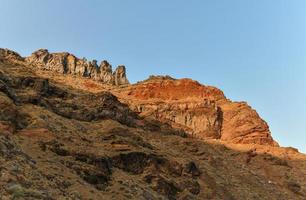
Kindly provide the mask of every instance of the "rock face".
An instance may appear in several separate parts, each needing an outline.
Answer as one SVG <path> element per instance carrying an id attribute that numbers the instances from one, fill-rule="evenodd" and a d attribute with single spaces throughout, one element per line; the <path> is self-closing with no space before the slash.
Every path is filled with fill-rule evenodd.
<path id="1" fill-rule="evenodd" d="M 194 136 L 200 138 L 210 138 L 219 139 L 235 143 L 260 144 L 276 146 L 278 145 L 271 136 L 267 123 L 261 119 L 257 112 L 245 103 L 241 102 L 233 102 L 229 100 L 224 96 L 223 92 L 216 88 L 202 85 L 195 81 L 188 79 L 175 80 L 174 78 L 154 76 L 147 80 L 126 88 L 121 89 L 117 95 L 127 102 L 134 111 L 145 117 L 150 117 L 171 124 L 172 127 L 181 129 Z"/>
<path id="2" fill-rule="evenodd" d="M 17 53 L 11 50 L 7 49 L 0 48 L 0 57 L 1 61 L 8 61 L 6 60 L 13 61 L 22 61 L 25 59 L 23 58 Z"/>
<path id="3" fill-rule="evenodd" d="M 214 87 L 206 86 L 202 85 L 197 82 L 190 79 L 185 79 L 177 80 L 167 76 L 152 76 L 147 80 L 138 83 L 130 86 L 126 76 L 126 71 L 125 66 L 119 66 L 113 73 L 112 66 L 106 61 L 102 61 L 99 67 L 96 60 L 88 61 L 85 59 L 80 59 L 69 53 L 50 53 L 45 49 L 40 49 L 24 59 L 15 52 L 5 49 L 0 49 L 0 56 L 4 59 L 23 62 L 30 67 L 34 66 L 41 70 L 46 70 L 56 72 L 60 74 L 70 74 L 79 77 L 85 77 L 106 84 L 118 86 L 124 85 L 128 87 L 115 87 L 109 91 L 116 95 L 132 109 L 143 117 L 152 119 L 164 124 L 166 123 L 178 130 L 182 130 L 195 137 L 204 139 L 206 138 L 219 139 L 235 143 L 259 144 L 270 145 L 278 145 L 272 138 L 267 123 L 261 119 L 255 110 L 243 102 L 233 102 L 227 99 L 221 90 Z M 72 104 L 65 108 L 56 110 L 70 110 L 67 115 L 80 116 L 72 109 Z M 97 108 L 93 117 L 89 112 L 87 117 L 96 118 L 99 112 Z M 53 102 L 48 104 L 49 107 L 53 107 L 58 104 Z M 72 97 L 77 101 L 81 97 Z M 101 98 L 98 93 L 97 96 L 92 98 Z M 77 112 L 85 112 L 83 108 Z M 98 108 L 100 105 L 91 105 Z M 94 108 L 90 108 L 88 112 L 92 110 Z M 6 86 L 2 86 L 4 90 Z"/>
<path id="4" fill-rule="evenodd" d="M 227 141 L 231 141 L 235 143 L 243 143 L 250 144 L 254 143 L 259 144 L 278 145 L 273 139 L 269 130 L 269 127 L 265 121 L 261 119 L 257 112 L 253 109 L 245 102 L 235 102 L 226 101 L 218 103 L 223 113 L 223 125 L 221 130 L 222 134 L 221 139 Z"/>
<path id="5" fill-rule="evenodd" d="M 58 69 L 60 73 L 42 72 L 13 52 L 0 49 L 0 199 L 35 199 L 39 200 L 74 199 L 123 199 L 140 200 L 166 199 L 173 200 L 202 199 L 255 200 L 259 199 L 268 200 L 272 199 L 285 200 L 289 199 L 306 200 L 306 155 L 301 154 L 292 148 L 283 148 L 274 146 L 267 126 L 254 110 L 244 103 L 234 103 L 226 99 L 221 91 L 216 88 L 205 86 L 188 79 L 176 80 L 169 77 L 153 77 L 149 80 L 130 86 L 120 87 L 107 85 L 77 76 L 60 75 L 69 68 Z M 110 65 L 105 61 L 100 70 L 105 72 L 103 80 L 109 80 Z M 82 83 L 95 83 L 101 91 L 86 89 L 87 85 Z M 189 137 L 176 129 L 186 129 L 189 133 L 206 140 Z M 54 63 L 66 63 L 59 56 Z M 229 142 L 266 144 L 267 145 L 247 144 L 234 144 Z M 75 80 L 84 88 L 75 86 L 71 79 Z M 119 69 L 117 78 L 122 78 L 123 73 Z M 91 65 L 95 67 L 97 62 L 93 61 Z M 54 65 L 46 65 L 54 70 Z M 89 70 L 89 74 L 96 73 Z M 213 140 L 205 138 L 217 138 Z"/>
<path id="6" fill-rule="evenodd" d="M 114 81 L 115 85 L 125 85 L 129 84 L 129 83 L 126 77 L 126 71 L 125 66 L 121 65 L 119 66 L 118 66 L 113 75 L 114 75 Z"/>
<path id="7" fill-rule="evenodd" d="M 28 64 L 35 66 L 42 70 L 47 70 L 64 74 L 70 74 L 79 76 L 83 77 L 87 77 L 100 82 L 113 85 L 124 85 L 129 84 L 126 75 L 126 70 L 124 66 L 118 66 L 114 73 L 112 71 L 112 66 L 106 61 L 102 61 L 99 67 L 96 60 L 88 61 L 84 58 L 80 59 L 71 54 L 66 52 L 62 53 L 50 53 L 45 49 L 40 49 L 40 50 L 33 52 L 31 56 L 30 56 L 25 59 Z"/>
<path id="8" fill-rule="evenodd" d="M 132 109 L 141 115 L 147 117 L 152 117 L 158 121 L 170 124 L 173 128 L 182 129 L 191 135 L 200 138 L 207 138 L 220 139 L 221 137 L 222 118 L 223 114 L 220 108 L 214 105 L 214 104 L 207 100 L 207 101 L 200 103 L 186 103 L 188 102 L 180 103 L 167 103 L 159 102 L 155 104 L 153 103 L 143 103 L 137 104 L 130 103 Z"/>
<path id="9" fill-rule="evenodd" d="M 15 104 L 32 104 L 41 106 L 61 116 L 82 121 L 93 121 L 101 119 L 115 119 L 123 124 L 134 125 L 137 119 L 137 115 L 129 109 L 126 105 L 119 102 L 115 96 L 108 92 L 102 92 L 97 94 L 85 93 L 79 94 L 77 91 L 73 92 L 63 89 L 49 83 L 48 79 L 46 79 L 35 77 L 16 77 L 8 76 L 0 70 L 0 91 L 7 95 L 5 96 L 0 96 L 0 107 L 2 111 L 0 115 L 0 120 L 3 119 L 13 122 L 18 119 L 18 113 Z M 7 97 L 11 97 L 10 101 Z"/>

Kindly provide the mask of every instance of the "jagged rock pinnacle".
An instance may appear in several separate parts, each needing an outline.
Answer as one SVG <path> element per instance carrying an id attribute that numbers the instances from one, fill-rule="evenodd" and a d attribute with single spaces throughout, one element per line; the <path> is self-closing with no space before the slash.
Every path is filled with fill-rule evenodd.
<path id="1" fill-rule="evenodd" d="M 42 70 L 48 70 L 56 72 L 63 74 L 70 74 L 79 76 L 83 77 L 87 77 L 100 82 L 113 85 L 124 85 L 129 84 L 128 80 L 126 76 L 126 71 L 125 67 L 121 65 L 117 67 L 117 69 L 112 73 L 112 66 L 106 61 L 101 62 L 99 67 L 96 60 L 91 61 L 87 61 L 85 58 L 81 59 L 67 52 L 57 53 L 51 53 L 46 49 L 40 49 L 34 52 L 33 52 L 31 56 L 25 58 L 26 62 Z"/>

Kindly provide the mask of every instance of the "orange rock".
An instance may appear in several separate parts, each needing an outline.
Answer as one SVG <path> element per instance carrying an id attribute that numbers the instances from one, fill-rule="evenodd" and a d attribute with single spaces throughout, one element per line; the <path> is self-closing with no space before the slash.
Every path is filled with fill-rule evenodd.
<path id="1" fill-rule="evenodd" d="M 126 102 L 136 112 L 145 117 L 152 117 L 162 122 L 170 123 L 175 128 L 184 129 L 187 133 L 199 138 L 210 138 L 219 139 L 235 143 L 256 144 L 260 144 L 278 146 L 272 137 L 267 123 L 246 103 L 240 102 L 232 102 L 225 97 L 222 91 L 214 87 L 202 85 L 196 81 L 189 79 L 181 79 L 177 80 L 170 77 L 153 76 L 147 80 L 128 87 L 123 88 L 115 93 L 121 100 Z"/>

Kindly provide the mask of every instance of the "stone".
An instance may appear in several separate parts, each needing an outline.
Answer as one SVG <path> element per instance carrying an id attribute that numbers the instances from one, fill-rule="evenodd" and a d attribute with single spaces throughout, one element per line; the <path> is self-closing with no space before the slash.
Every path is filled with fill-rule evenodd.
<path id="1" fill-rule="evenodd" d="M 125 66 L 118 66 L 116 70 L 112 73 L 112 66 L 105 60 L 101 62 L 99 67 L 96 60 L 89 61 L 85 58 L 81 59 L 71 54 L 66 52 L 58 53 L 51 53 L 46 49 L 40 49 L 34 52 L 33 52 L 31 56 L 25 58 L 25 60 L 28 64 L 36 67 L 42 70 L 46 70 L 55 72 L 63 74 L 67 74 L 76 75 L 81 77 L 85 77 L 104 83 L 112 85 L 125 85 L 130 84 L 126 76 L 126 71 Z"/>
<path id="2" fill-rule="evenodd" d="M 126 77 L 126 70 L 125 66 L 121 65 L 119 65 L 116 69 L 113 75 L 114 77 L 114 84 L 117 85 L 125 85 L 129 84 L 129 82 Z"/>
<path id="3" fill-rule="evenodd" d="M 185 172 L 192 175 L 192 176 L 197 177 L 195 176 L 200 176 L 201 174 L 201 172 L 197 166 L 192 160 L 191 162 L 187 163 L 184 169 Z"/>
<path id="4" fill-rule="evenodd" d="M 150 184 L 151 184 L 153 189 L 159 193 L 164 195 L 170 200 L 178 199 L 176 197 L 176 196 L 182 189 L 178 187 L 179 186 L 175 183 L 161 176 L 157 175 L 158 176 L 149 176 L 145 177 L 145 181 Z"/>
<path id="5" fill-rule="evenodd" d="M 259 116 L 257 112 L 244 102 L 233 102 L 226 98 L 222 91 L 214 87 L 202 85 L 199 83 L 190 79 L 174 79 L 166 76 L 151 76 L 149 79 L 121 89 L 117 94 L 122 100 L 127 99 L 126 102 L 132 109 L 143 117 L 148 118 L 153 118 L 161 122 L 169 124 L 175 129 L 182 129 L 187 133 L 193 137 L 204 139 L 219 139 L 228 142 L 250 144 L 257 144 L 275 146 L 279 146 L 273 139 L 269 127 L 265 121 Z"/>
<path id="6" fill-rule="evenodd" d="M 11 50 L 7 49 L 0 48 L 0 60 L 7 60 L 15 62 L 19 61 L 23 61 L 25 59 L 18 54 L 18 53 Z"/>
<path id="7" fill-rule="evenodd" d="M 101 80 L 99 81 L 110 84 L 114 84 L 114 77 L 112 73 L 112 67 L 108 62 L 104 60 L 104 61 L 101 62 L 100 67 L 100 73 L 98 73 L 98 74 L 97 80 Z"/>

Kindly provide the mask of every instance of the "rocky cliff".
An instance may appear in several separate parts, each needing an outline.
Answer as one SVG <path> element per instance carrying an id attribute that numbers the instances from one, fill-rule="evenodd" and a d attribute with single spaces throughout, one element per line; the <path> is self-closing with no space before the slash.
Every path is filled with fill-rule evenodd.
<path id="1" fill-rule="evenodd" d="M 188 79 L 177 80 L 169 77 L 152 77 L 145 81 L 120 89 L 117 95 L 129 104 L 132 109 L 145 117 L 151 117 L 161 121 L 167 122 L 176 128 L 180 128 L 192 135 L 199 138 L 207 138 L 220 139 L 226 141 L 237 143 L 259 144 L 274 145 L 278 145 L 273 139 L 269 130 L 267 123 L 261 119 L 257 112 L 244 102 L 232 102 L 225 97 L 222 91 L 214 87 L 202 85 L 195 81 Z"/>
<path id="2" fill-rule="evenodd" d="M 47 70 L 57 72 L 63 74 L 67 74 L 76 75 L 82 77 L 87 77 L 100 82 L 113 85 L 123 85 L 130 84 L 126 76 L 126 70 L 124 65 L 118 66 L 114 72 L 112 72 L 112 67 L 106 60 L 102 61 L 99 66 L 96 60 L 88 61 L 84 58 L 80 59 L 71 54 L 66 52 L 62 53 L 50 53 L 45 49 L 40 49 L 40 50 L 33 52 L 31 56 L 27 57 L 25 60 L 27 63 L 38 68 L 42 70 Z"/>
<path id="3" fill-rule="evenodd" d="M 102 83 L 116 86 L 123 85 L 126 87 L 114 87 L 108 91 L 119 97 L 121 101 L 129 105 L 131 109 L 141 115 L 142 117 L 151 118 L 170 125 L 177 130 L 182 130 L 195 137 L 205 139 L 220 139 L 226 141 L 237 143 L 279 145 L 273 139 L 267 124 L 246 102 L 233 102 L 226 98 L 222 91 L 214 87 L 201 85 L 201 84 L 190 79 L 185 79 L 177 80 L 168 76 L 152 76 L 148 79 L 132 85 L 128 84 L 126 76 L 126 70 L 124 66 L 118 66 L 114 73 L 110 64 L 106 61 L 102 61 L 99 67 L 95 60 L 89 62 L 85 59 L 80 59 L 69 53 L 49 53 L 48 50 L 43 49 L 36 51 L 29 57 L 23 58 L 13 51 L 2 49 L 0 53 L 4 57 L 10 60 L 24 62 L 26 66 L 39 70 L 45 70 L 61 74 L 74 75 L 78 77 L 82 77 Z"/>
<path id="4" fill-rule="evenodd" d="M 67 70 L 68 65 L 52 56 L 46 58 L 47 64 L 40 65 L 10 50 L 0 49 L 0 199 L 6 200 L 15 199 L 31 200 L 36 199 L 52 200 L 59 199 L 120 199 L 151 200 L 155 199 L 184 200 L 212 199 L 237 200 L 277 199 L 282 200 L 293 199 L 304 200 L 306 196 L 306 156 L 293 148 L 284 148 L 276 146 L 270 134 L 267 124 L 245 103 L 235 103 L 225 98 L 224 94 L 216 88 L 202 85 L 189 79 L 176 80 L 170 77 L 152 77 L 148 80 L 132 85 L 118 86 L 95 80 L 88 76 L 70 74 Z M 108 63 L 103 62 L 101 70 L 109 71 Z"/>

